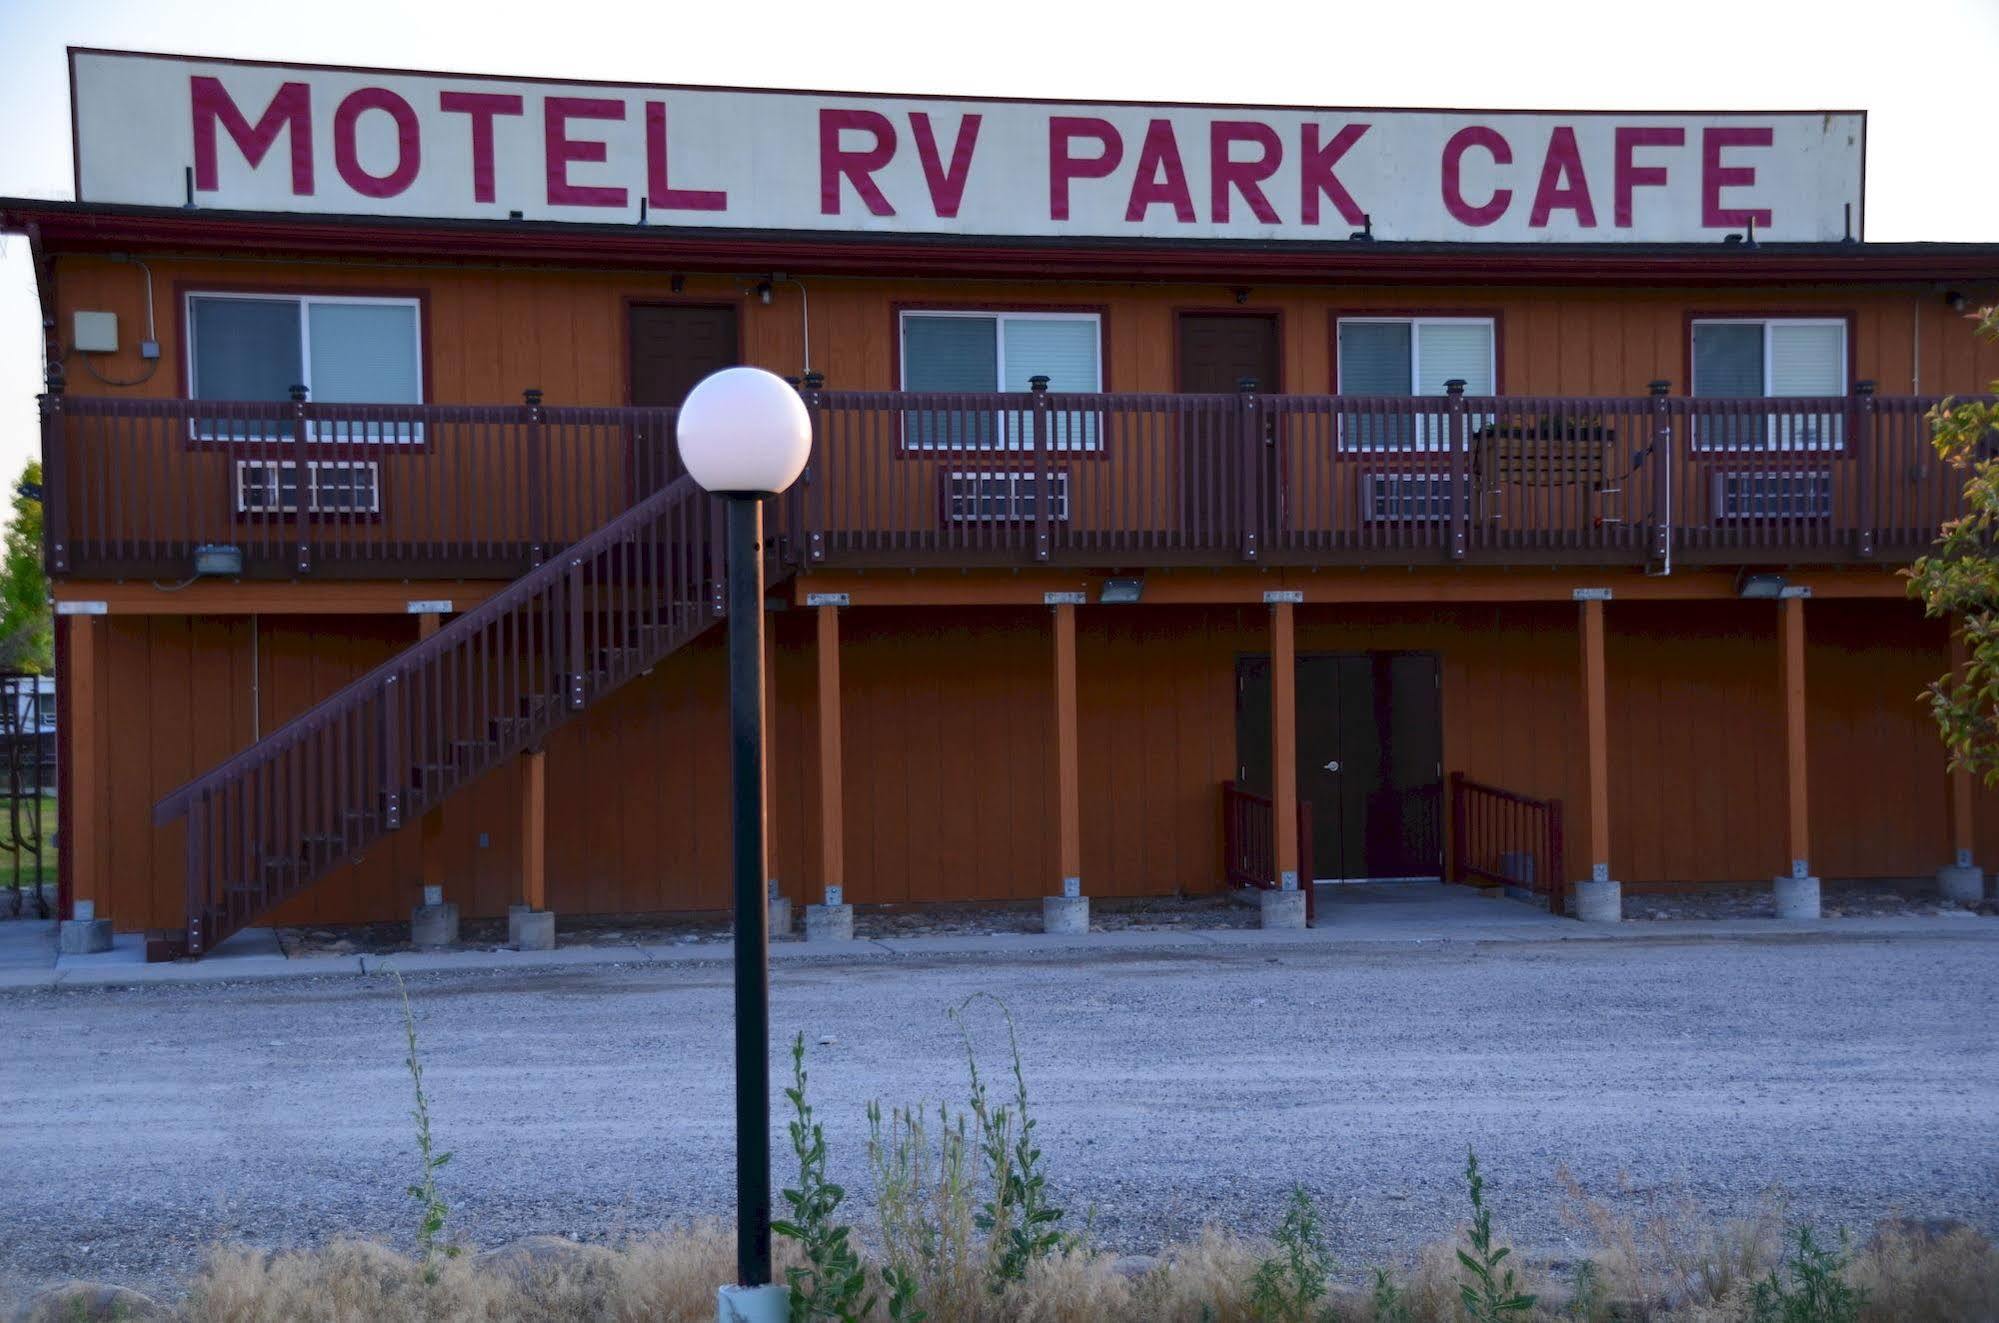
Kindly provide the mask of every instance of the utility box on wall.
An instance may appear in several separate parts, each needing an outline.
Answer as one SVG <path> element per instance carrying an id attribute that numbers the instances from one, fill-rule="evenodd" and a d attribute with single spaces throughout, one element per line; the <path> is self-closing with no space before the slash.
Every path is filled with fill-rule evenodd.
<path id="1" fill-rule="evenodd" d="M 102 311 L 75 311 L 73 319 L 72 350 L 89 353 L 116 353 L 118 346 L 117 313 Z"/>

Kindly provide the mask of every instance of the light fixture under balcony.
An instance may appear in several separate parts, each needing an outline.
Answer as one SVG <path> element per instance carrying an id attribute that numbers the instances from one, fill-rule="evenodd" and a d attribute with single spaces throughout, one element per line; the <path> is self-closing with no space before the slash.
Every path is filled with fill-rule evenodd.
<path id="1" fill-rule="evenodd" d="M 243 553 L 238 546 L 226 544 L 203 544 L 195 548 L 193 567 L 195 576 L 237 577 L 243 572 Z"/>

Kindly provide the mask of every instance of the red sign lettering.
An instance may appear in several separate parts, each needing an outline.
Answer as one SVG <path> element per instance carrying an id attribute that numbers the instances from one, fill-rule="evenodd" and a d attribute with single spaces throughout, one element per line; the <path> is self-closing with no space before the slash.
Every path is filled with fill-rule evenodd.
<path id="1" fill-rule="evenodd" d="M 1628 228 L 1633 225 L 1633 194 L 1636 187 L 1664 187 L 1668 182 L 1668 169 L 1663 166 L 1637 166 L 1633 158 L 1638 147 L 1678 147 L 1684 145 L 1684 130 L 1677 127 L 1620 126 L 1615 130 L 1614 222 L 1617 227 Z"/>
<path id="2" fill-rule="evenodd" d="M 1447 142 L 1442 155 L 1442 199 L 1449 214 L 1461 223 L 1476 227 L 1488 226 L 1499 220 L 1509 207 L 1513 195 L 1510 189 L 1496 188 L 1485 203 L 1473 207 L 1463 196 L 1461 179 L 1462 159 L 1466 151 L 1474 147 L 1485 149 L 1498 166 L 1511 165 L 1513 158 L 1509 143 L 1498 131 L 1486 126 L 1474 125 L 1459 130 Z"/>
<path id="3" fill-rule="evenodd" d="M 1530 228 L 1544 228 L 1553 209 L 1567 209 L 1574 212 L 1578 227 L 1595 228 L 1596 219 L 1573 127 L 1556 126 L 1552 132 L 1529 219 Z"/>
<path id="4" fill-rule="evenodd" d="M 970 112 L 961 118 L 948 170 L 941 168 L 938 146 L 928 112 L 913 112 L 910 117 L 912 128 L 935 215 L 941 218 L 955 218 L 959 212 L 973 154 L 983 115 Z"/>
<path id="5" fill-rule="evenodd" d="M 608 144 L 601 140 L 568 138 L 569 119 L 624 120 L 625 104 L 622 100 L 573 97 L 549 97 L 544 99 L 544 118 L 547 200 L 550 205 L 626 207 L 628 191 L 620 187 L 570 184 L 567 169 L 571 162 L 601 163 L 607 160 Z"/>
<path id="6" fill-rule="evenodd" d="M 1051 116 L 1048 122 L 1050 219 L 1067 221 L 1070 217 L 1070 184 L 1075 179 L 1104 178 L 1113 173 L 1121 162 L 1123 153 L 1122 141 L 1117 129 L 1107 120 L 1091 117 Z M 1071 146 L 1077 139 L 1095 139 L 1102 149 L 1096 157 L 1078 158 L 1071 155 Z"/>
<path id="7" fill-rule="evenodd" d="M 1150 207 L 1159 203 L 1171 204 L 1178 223 L 1193 223 L 1196 217 L 1184 166 L 1170 120 L 1154 119 L 1148 123 L 1125 213 L 1125 221 L 1142 221 Z"/>
<path id="8" fill-rule="evenodd" d="M 309 86 L 303 82 L 285 82 L 252 127 L 218 79 L 207 76 L 192 76 L 191 91 L 195 184 L 200 190 L 213 191 L 220 187 L 215 135 L 218 122 L 227 131 L 251 168 L 259 166 L 281 132 L 289 128 L 292 192 L 300 196 L 313 195 L 314 187 Z"/>
<path id="9" fill-rule="evenodd" d="M 1767 228 L 1773 223 L 1770 209 L 1724 209 L 1721 204 L 1722 188 L 1753 186 L 1757 180 L 1754 166 L 1723 166 L 1722 151 L 1730 147 L 1770 147 L 1773 141 L 1773 130 L 1768 127 L 1709 127 L 1703 131 L 1702 222 L 1703 227 L 1729 227 L 1751 224 Z"/>
<path id="10" fill-rule="evenodd" d="M 1282 145 L 1277 131 L 1262 122 L 1216 120 L 1210 126 L 1211 216 L 1216 223 L 1227 223 L 1230 218 L 1230 189 L 1234 188 L 1241 193 L 1257 220 L 1265 224 L 1278 224 L 1279 218 L 1262 191 L 1261 184 L 1279 169 L 1282 159 Z M 1246 161 L 1234 161 L 1230 155 L 1231 146 L 1238 142 L 1253 144 L 1261 149 L 1258 158 Z"/>
<path id="11" fill-rule="evenodd" d="M 645 118 L 648 185 L 647 197 L 650 205 L 660 209 L 695 211 L 721 211 L 727 208 L 727 193 L 720 190 L 677 189 L 672 186 L 669 179 L 667 107 L 661 101 L 646 101 Z"/>
<path id="12" fill-rule="evenodd" d="M 874 111 L 821 109 L 820 116 L 820 174 L 822 214 L 837 215 L 841 210 L 840 180 L 844 175 L 870 213 L 877 216 L 892 216 L 896 213 L 871 176 L 890 162 L 896 151 L 896 132 L 890 119 Z M 872 133 L 874 143 L 866 149 L 848 150 L 840 146 L 840 132 L 848 129 Z"/>
<path id="13" fill-rule="evenodd" d="M 418 119 L 413 109 L 401 96 L 381 87 L 359 88 L 343 99 L 336 110 L 333 126 L 335 163 L 340 177 L 354 192 L 367 197 L 393 197 L 405 191 L 418 175 L 421 161 L 421 143 Z M 379 176 L 368 171 L 358 159 L 356 126 L 360 116 L 371 109 L 389 114 L 396 124 L 397 164 L 387 173 Z"/>
<path id="14" fill-rule="evenodd" d="M 1308 225 L 1319 224 L 1321 198 L 1330 198 L 1343 220 L 1350 225 L 1361 225 L 1365 214 L 1335 174 L 1336 164 L 1371 126 L 1365 123 L 1344 125 L 1331 141 L 1320 146 L 1320 124 L 1306 121 L 1301 130 L 1301 223 Z"/>
<path id="15" fill-rule="evenodd" d="M 499 115 L 518 116 L 524 112 L 524 100 L 521 96 L 444 90 L 440 95 L 440 108 L 442 112 L 467 114 L 470 118 L 474 198 L 477 202 L 490 203 L 496 200 L 494 153 L 494 118 Z"/>

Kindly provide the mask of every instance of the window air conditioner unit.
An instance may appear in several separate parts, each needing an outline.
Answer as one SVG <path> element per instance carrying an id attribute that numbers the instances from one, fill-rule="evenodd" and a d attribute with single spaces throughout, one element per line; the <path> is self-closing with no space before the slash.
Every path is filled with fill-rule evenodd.
<path id="1" fill-rule="evenodd" d="M 375 515 L 380 513 L 379 467 L 375 461 L 307 461 L 307 514 Z M 290 460 L 238 460 L 236 465 L 235 502 L 237 513 L 249 515 L 298 513 L 298 462 Z"/>
<path id="2" fill-rule="evenodd" d="M 1363 473 L 1360 489 L 1361 513 L 1363 521 L 1402 523 L 1447 521 L 1452 515 L 1451 475 L 1446 473 L 1376 473 Z"/>
<path id="3" fill-rule="evenodd" d="M 1774 519 L 1792 521 L 1823 521 L 1832 518 L 1833 509 L 1831 470 L 1721 471 L 1713 473 L 1712 506 L 1716 520 Z"/>
<path id="4" fill-rule="evenodd" d="M 945 476 L 944 504 L 947 521 L 954 523 L 1031 522 L 1037 518 L 1036 499 L 1042 475 L 1036 470 L 984 470 L 980 471 L 949 471 Z M 1052 471 L 1046 475 L 1051 495 L 1048 519 L 1059 522 L 1069 519 L 1068 472 Z"/>

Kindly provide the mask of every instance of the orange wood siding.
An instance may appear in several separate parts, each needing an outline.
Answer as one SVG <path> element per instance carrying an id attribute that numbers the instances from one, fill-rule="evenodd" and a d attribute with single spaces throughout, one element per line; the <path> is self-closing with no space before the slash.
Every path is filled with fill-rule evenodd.
<path id="1" fill-rule="evenodd" d="M 111 357 L 71 356 L 72 392 L 171 397 L 185 393 L 182 300 L 204 287 L 422 296 L 427 394 L 430 403 L 518 405 L 524 388 L 541 388 L 549 405 L 617 404 L 627 399 L 626 322 L 629 299 L 737 305 L 747 361 L 795 376 L 805 364 L 798 290 L 783 284 L 765 306 L 736 278 L 690 275 L 676 296 L 668 273 L 315 262 L 256 264 L 164 257 L 152 260 L 162 357 L 152 375 L 132 388 L 102 382 L 146 377 L 136 349 L 144 319 L 139 268 L 73 254 L 57 259 L 60 324 L 79 308 L 117 311 L 125 350 Z M 1499 390 L 1508 395 L 1641 397 L 1653 378 L 1686 392 L 1692 314 L 1791 314 L 1850 317 L 1853 379 L 1873 379 L 1883 394 L 1983 390 L 1999 373 L 1999 347 L 1979 340 L 1932 286 L 1762 290 L 1289 287 L 1255 290 L 1251 306 L 1277 314 L 1284 390 L 1319 395 L 1335 389 L 1335 324 L 1341 315 L 1423 312 L 1496 316 Z M 427 537 L 446 544 L 574 538 L 623 506 L 627 446 L 623 427 L 577 424 L 550 429 L 538 457 L 521 426 L 432 424 L 419 451 L 352 441 L 319 446 L 320 457 L 380 460 L 384 510 L 379 519 L 315 518 L 310 535 L 321 560 L 355 537 Z M 898 386 L 896 316 L 914 307 L 1055 307 L 1102 313 L 1105 385 L 1114 392 L 1170 392 L 1176 388 L 1176 318 L 1186 310 L 1235 308 L 1227 292 L 1210 286 L 809 279 L 814 342 L 810 361 L 836 390 L 880 390 Z M 95 528 L 81 502 L 107 462 L 123 475 L 146 470 L 150 498 L 99 498 L 93 512 L 135 538 L 220 538 L 289 554 L 289 523 L 235 518 L 226 502 L 233 474 L 223 454 L 193 450 L 173 427 L 73 417 L 72 530 L 82 540 Z M 1097 450 L 1053 460 L 1068 478 L 1070 532 L 1141 526 L 1169 534 L 1200 521 L 1186 488 L 1238 507 L 1237 475 L 1184 469 L 1192 437 L 1211 436 L 1226 450 L 1237 421 L 1221 413 L 1194 422 L 1162 415 L 1106 415 Z M 937 531 L 946 472 L 1020 456 L 904 453 L 895 419 L 874 413 L 829 419 L 825 524 L 849 529 Z M 1636 414 L 1606 419 L 1616 494 L 1590 497 L 1584 484 L 1481 484 L 1471 536 L 1643 521 L 1659 465 L 1640 466 L 1650 421 Z M 1330 416 L 1284 420 L 1287 526 L 1305 531 L 1355 527 L 1367 472 L 1434 468 L 1434 456 L 1355 456 L 1339 450 Z M 1873 477 L 1890 512 L 1924 493 L 1940 508 L 1955 486 L 1949 470 L 1933 465 Z M 1713 463 L 1686 451 L 1675 474 L 1679 516 L 1704 525 Z M 561 465 L 561 497 L 538 513 L 532 501 L 551 462 Z M 1825 528 L 1845 548 L 1861 516 L 1842 503 Z M 1877 425 L 1911 441 L 1915 420 L 1883 418 Z M 1857 471 L 1841 487 L 1859 491 Z"/>
<path id="2" fill-rule="evenodd" d="M 1689 314 L 1852 315 L 1855 379 L 1873 379 L 1883 394 L 1981 390 L 1999 374 L 1999 346 L 1979 341 L 1932 284 L 1910 287 L 1808 287 L 1751 291 L 1687 288 L 1276 287 L 1254 290 L 1253 306 L 1279 313 L 1284 391 L 1309 395 L 1333 390 L 1332 322 L 1336 315 L 1411 311 L 1498 315 L 1501 391 L 1508 394 L 1640 395 L 1655 377 L 1686 389 Z M 747 361 L 793 376 L 802 370 L 799 295 L 787 284 L 765 306 L 749 294 L 747 279 L 689 275 L 681 295 L 670 292 L 670 273 L 315 262 L 255 264 L 146 255 L 154 270 L 162 359 L 147 382 L 124 390 L 106 386 L 73 360 L 70 387 L 76 394 L 184 395 L 178 294 L 208 288 L 422 294 L 426 306 L 427 394 L 436 403 L 516 403 L 525 387 L 543 388 L 548 404 L 613 404 L 626 399 L 625 299 L 738 304 Z M 1104 311 L 1107 390 L 1161 392 L 1175 389 L 1175 315 L 1190 309 L 1235 310 L 1228 291 L 1216 286 L 834 279 L 805 278 L 811 293 L 812 363 L 835 389 L 889 389 L 897 385 L 892 330 L 896 308 L 1028 305 Z M 105 376 L 121 380 L 145 373 L 136 351 L 144 321 L 142 276 L 136 267 L 85 255 L 58 255 L 56 289 L 60 326 L 76 308 L 119 313 L 121 353 L 86 360 Z"/>
<path id="3" fill-rule="evenodd" d="M 1047 608 L 850 608 L 841 620 L 847 895 L 857 902 L 1039 897 L 1057 868 L 1049 619 Z M 1768 879 L 1783 853 L 1783 749 L 1775 604 L 1767 602 L 1612 603 L 1606 607 L 1613 876 L 1629 883 Z M 1234 774 L 1234 661 L 1270 647 L 1267 607 L 1139 606 L 1077 611 L 1083 878 L 1091 895 L 1132 895 L 1213 888 L 1219 863 L 1218 783 Z M 720 908 L 728 902 L 723 638 L 714 630 L 550 739 L 548 757 L 548 904 L 562 914 Z M 1944 757 L 1918 693 L 1947 663 L 1944 631 L 1902 602 L 1815 600 L 1806 604 L 1813 865 L 1823 877 L 1926 876 L 1950 858 Z M 110 616 L 98 675 L 111 722 L 107 912 L 122 929 L 181 926 L 181 831 L 150 827 L 153 800 L 252 740 L 249 620 Z M 1424 650 L 1441 656 L 1446 769 L 1580 806 L 1584 769 L 1573 604 L 1314 606 L 1296 608 L 1299 651 Z M 806 611 L 773 614 L 775 874 L 809 900 L 819 846 L 815 622 Z M 415 637 L 408 617 L 260 619 L 256 689 L 265 731 Z M 516 767 L 500 768 L 445 805 L 441 849 L 448 892 L 470 916 L 502 916 L 519 886 L 520 789 Z M 419 828 L 413 826 L 281 909 L 275 921 L 303 923 L 405 918 L 420 884 Z M 1999 795 L 1980 789 L 1975 806 L 1979 862 L 1999 861 Z"/>

